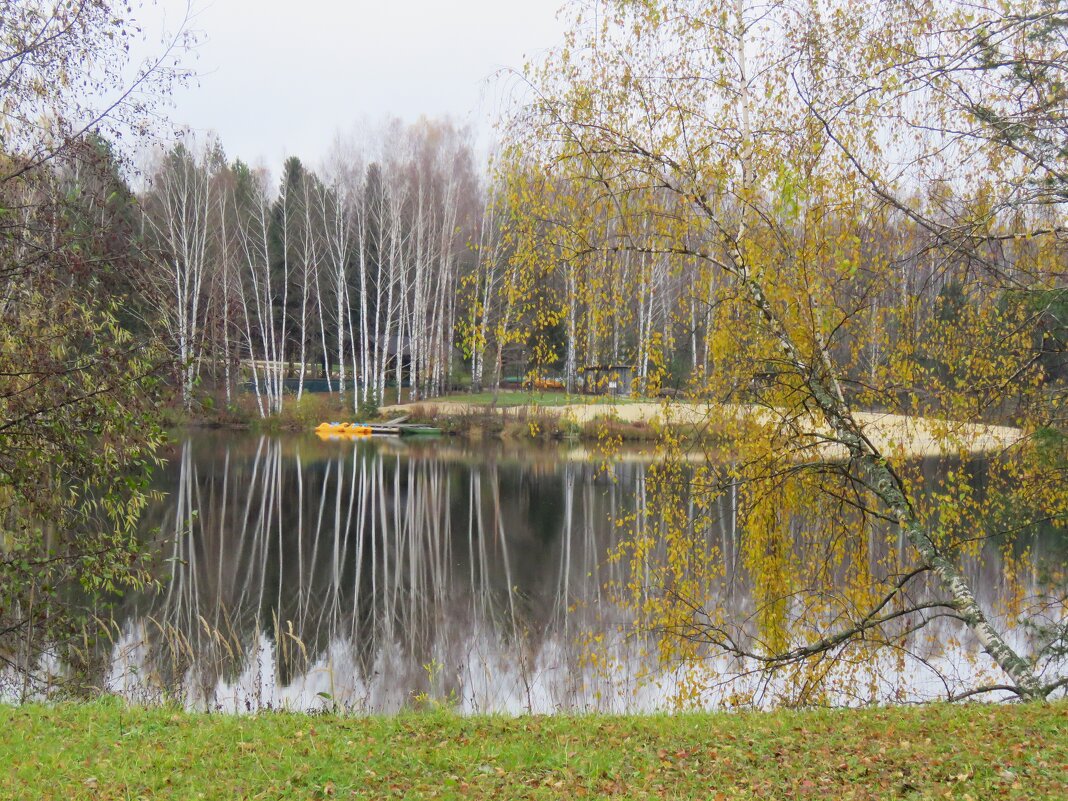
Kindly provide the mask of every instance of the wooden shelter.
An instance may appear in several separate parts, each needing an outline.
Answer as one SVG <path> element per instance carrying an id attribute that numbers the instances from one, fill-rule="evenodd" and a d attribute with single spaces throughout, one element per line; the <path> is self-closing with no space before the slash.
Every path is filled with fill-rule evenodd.
<path id="1" fill-rule="evenodd" d="M 624 396 L 629 396 L 632 392 L 636 366 L 623 364 L 604 364 L 602 365 L 590 365 L 580 369 L 582 392 L 589 394 Z"/>

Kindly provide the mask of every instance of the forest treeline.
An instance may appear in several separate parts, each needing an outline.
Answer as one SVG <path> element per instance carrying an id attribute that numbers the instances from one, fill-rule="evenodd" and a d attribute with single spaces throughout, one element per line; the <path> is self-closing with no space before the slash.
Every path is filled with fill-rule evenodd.
<path id="1" fill-rule="evenodd" d="M 302 396 L 306 379 L 315 376 L 331 391 L 351 393 L 357 403 L 385 403 L 387 387 L 410 383 L 412 398 L 441 394 L 452 382 L 463 283 L 476 259 L 482 180 L 468 134 L 446 122 L 423 121 L 409 127 L 392 121 L 370 141 L 339 144 L 325 166 L 316 172 L 295 157 L 286 160 L 275 183 L 266 169 L 253 169 L 240 160 L 226 162 L 220 142 L 181 142 L 159 156 L 149 171 L 138 211 L 146 260 L 142 282 L 148 326 L 157 326 L 181 368 L 177 384 L 187 408 L 201 379 L 208 379 L 231 400 L 242 390 L 255 394 L 262 415 L 280 412 L 286 395 Z"/>
<path id="2" fill-rule="evenodd" d="M 314 378 L 316 389 L 349 394 L 356 406 L 436 396 L 459 388 L 499 388 L 502 378 L 553 379 L 570 392 L 582 390 L 584 368 L 614 364 L 632 369 L 640 393 L 701 393 L 711 372 L 728 370 L 748 339 L 745 325 L 731 326 L 733 282 L 701 249 L 716 250 L 715 235 L 690 232 L 680 249 L 675 225 L 685 213 L 685 199 L 646 186 L 629 193 L 626 202 L 590 187 L 583 176 L 549 175 L 513 143 L 500 149 L 491 164 L 481 163 L 468 131 L 449 122 L 424 119 L 410 126 L 395 120 L 361 138 L 339 139 L 323 166 L 314 168 L 291 156 L 274 179 L 269 169 L 226 158 L 222 142 L 188 138 L 159 153 L 143 171 L 144 190 L 128 195 L 131 232 L 142 260 L 135 283 L 142 323 L 167 344 L 176 365 L 174 387 L 188 409 L 198 392 L 218 391 L 229 403 L 245 392 L 255 397 L 260 415 L 279 413 L 288 395 L 299 399 Z M 968 293 L 977 269 L 1006 270 L 1046 245 L 1038 241 L 990 237 L 981 251 L 935 252 L 932 233 L 899 208 L 857 218 L 852 209 L 823 220 L 828 274 L 849 270 L 834 304 L 850 310 L 850 324 L 833 344 L 854 382 L 871 384 L 906 345 L 921 375 L 951 373 L 928 334 L 974 307 Z M 1037 309 L 1032 322 L 1035 352 L 1047 381 L 1064 378 L 1062 326 L 1057 298 L 1001 289 L 1001 303 Z M 763 198 L 786 222 L 803 201 L 801 180 L 784 173 Z M 905 388 L 916 411 L 939 409 L 938 398 L 918 384 Z M 751 387 L 737 380 L 719 394 L 744 398 Z"/>

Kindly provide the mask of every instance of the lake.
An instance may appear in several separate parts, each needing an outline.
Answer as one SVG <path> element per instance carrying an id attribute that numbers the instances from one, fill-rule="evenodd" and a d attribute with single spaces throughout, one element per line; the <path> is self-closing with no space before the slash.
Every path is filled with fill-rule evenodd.
<path id="1" fill-rule="evenodd" d="M 442 704 L 467 712 L 635 711 L 672 707 L 696 669 L 730 674 L 731 666 L 714 657 L 688 664 L 662 663 L 650 637 L 633 632 L 631 614 L 615 594 L 629 580 L 627 560 L 611 558 L 648 502 L 651 453 L 624 451 L 609 458 L 581 447 L 430 439 L 324 442 L 309 434 L 261 436 L 243 432 L 207 431 L 187 434 L 170 449 L 156 485 L 167 494 L 146 513 L 143 532 L 162 578 L 159 589 L 126 597 L 117 608 L 103 683 L 109 690 L 143 702 L 176 698 L 190 708 L 247 711 L 267 708 L 332 709 L 375 713 Z M 913 658 L 887 661 L 866 699 L 843 696 L 830 701 L 917 700 L 944 695 L 946 675 L 964 687 L 985 669 L 973 641 L 939 629 L 938 645 L 914 643 Z M 737 496 L 728 490 L 703 522 L 700 536 L 715 538 L 724 559 L 736 563 L 742 537 L 735 516 Z M 996 605 L 1006 585 L 997 551 L 965 565 L 984 604 Z M 727 683 L 711 679 L 687 697 L 687 705 L 723 706 L 751 677 Z M 741 615 L 752 614 L 752 582 L 731 581 L 726 605 Z M 1028 556 L 1037 571 L 1043 560 L 1064 558 L 1057 541 L 1036 536 Z"/>

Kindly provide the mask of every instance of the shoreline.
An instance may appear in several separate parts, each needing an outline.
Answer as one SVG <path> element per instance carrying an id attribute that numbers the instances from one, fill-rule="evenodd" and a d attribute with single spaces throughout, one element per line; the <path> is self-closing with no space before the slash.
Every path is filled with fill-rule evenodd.
<path id="1" fill-rule="evenodd" d="M 408 414 L 410 422 L 428 423 L 441 428 L 443 434 L 475 440 L 493 439 L 510 440 L 573 441 L 587 444 L 608 441 L 656 443 L 665 425 L 670 427 L 684 440 L 717 444 L 731 439 L 730 428 L 748 422 L 775 424 L 771 409 L 743 404 L 719 404 L 672 401 L 573 402 L 562 396 L 544 395 L 546 402 L 511 402 L 502 405 L 447 397 L 382 406 L 375 417 L 357 415 L 334 396 L 307 395 L 298 404 L 295 400 L 280 414 L 262 418 L 250 406 L 207 404 L 200 412 L 187 415 L 172 409 L 164 427 L 246 430 L 262 433 L 310 431 L 323 420 L 382 421 Z M 980 455 L 1009 449 L 1025 441 L 1026 433 L 1019 428 L 908 416 L 883 412 L 854 412 L 854 416 L 877 448 L 888 456 L 914 458 Z M 838 460 L 849 456 L 844 448 L 826 440 L 826 427 L 817 420 L 794 419 L 790 422 L 805 429 L 807 451 L 822 458 Z"/>
<path id="2" fill-rule="evenodd" d="M 552 418 L 581 427 L 595 425 L 600 421 L 630 425 L 648 426 L 652 432 L 665 425 L 693 430 L 714 429 L 717 420 L 738 420 L 747 416 L 759 422 L 773 422 L 769 410 L 751 405 L 725 404 L 632 402 L 616 404 L 586 403 L 553 405 L 497 406 L 444 400 L 423 401 L 382 407 L 380 414 L 388 416 L 410 413 L 421 419 L 461 419 L 482 416 L 515 414 L 519 416 Z M 907 457 L 929 457 L 950 454 L 978 455 L 1008 449 L 1024 441 L 1025 433 L 1019 428 L 914 417 L 882 412 L 855 412 L 854 417 L 864 427 L 865 433 L 882 452 Z M 825 443 L 818 452 L 826 458 L 843 458 L 848 454 L 843 447 Z M 818 435 L 823 426 L 814 420 L 808 424 L 812 432 Z"/>

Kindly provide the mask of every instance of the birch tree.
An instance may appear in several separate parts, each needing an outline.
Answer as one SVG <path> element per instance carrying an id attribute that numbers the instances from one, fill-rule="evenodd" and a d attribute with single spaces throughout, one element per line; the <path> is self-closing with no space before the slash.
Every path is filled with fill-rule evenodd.
<path id="1" fill-rule="evenodd" d="M 240 161 L 235 167 L 234 209 L 241 255 L 241 268 L 238 279 L 245 345 L 248 353 L 253 389 L 261 416 L 280 413 L 283 405 L 283 385 L 285 358 L 285 312 L 276 307 L 277 277 L 271 273 L 270 204 L 265 185 L 266 177 L 262 172 L 256 174 Z"/>
<path id="2" fill-rule="evenodd" d="M 333 301 L 330 305 L 331 321 L 335 332 L 336 360 L 338 372 L 338 392 L 343 395 L 346 391 L 346 361 L 347 355 L 346 342 L 351 342 L 353 357 L 360 340 L 355 338 L 352 323 L 350 280 L 349 273 L 353 247 L 353 226 L 357 215 L 352 206 L 354 198 L 359 196 L 361 188 L 359 184 L 355 184 L 352 175 L 360 171 L 359 166 L 354 169 L 337 164 L 330 185 L 319 182 L 315 200 L 323 224 L 325 256 L 324 284 Z M 325 352 L 327 347 L 325 332 L 323 346 Z"/>
<path id="3" fill-rule="evenodd" d="M 499 182 L 493 181 L 487 189 L 480 217 L 478 241 L 474 244 L 475 266 L 463 279 L 468 296 L 468 313 L 461 322 L 461 337 L 471 360 L 471 377 L 472 391 L 478 393 L 482 390 L 485 373 L 485 360 L 489 343 L 490 331 L 502 293 L 501 284 L 505 257 L 503 228 L 506 217 L 505 201 L 499 197 Z"/>
<path id="4" fill-rule="evenodd" d="M 1066 615 L 1061 593 L 1022 585 L 1020 606 L 1042 635 L 1021 639 L 1019 616 L 983 606 L 961 568 L 961 559 L 978 558 L 983 543 L 1066 516 L 1059 475 L 1033 437 L 1050 413 L 1025 309 L 1010 302 L 1013 285 L 993 275 L 1026 276 L 1026 286 L 1060 291 L 1059 244 L 1053 229 L 1026 228 L 1040 240 L 997 257 L 1011 270 L 988 271 L 994 244 L 1010 239 L 1022 166 L 1005 137 L 960 137 L 960 109 L 932 92 L 901 92 L 919 42 L 944 48 L 970 16 L 1005 12 L 927 6 L 891 17 L 829 3 L 712 6 L 680 0 L 664 3 L 601 3 L 592 27 L 582 17 L 593 5 L 579 5 L 568 46 L 531 78 L 540 91 L 516 130 L 530 153 L 541 153 L 545 171 L 588 182 L 616 205 L 618 235 L 608 248 L 635 252 L 647 291 L 666 284 L 672 260 L 703 264 L 718 276 L 704 302 L 718 313 L 707 322 L 712 370 L 695 390 L 700 397 L 745 400 L 749 406 L 714 413 L 734 456 L 727 464 L 712 459 L 689 475 L 669 458 L 656 481 L 655 536 L 636 534 L 628 549 L 650 580 L 630 589 L 636 611 L 659 636 L 660 654 L 693 667 L 715 655 L 730 655 L 738 671 L 755 671 L 781 700 L 810 704 L 837 681 L 855 693 L 874 676 L 859 678 L 857 664 L 878 665 L 917 629 L 964 632 L 979 642 L 992 663 L 988 678 L 949 696 L 1003 690 L 1028 699 L 1044 697 L 1066 683 L 1059 649 Z M 910 224 L 931 235 L 917 240 L 962 290 L 953 312 L 927 312 L 915 296 L 885 311 L 903 337 L 884 341 L 859 284 L 892 285 L 912 251 L 892 251 L 887 258 L 862 246 L 860 221 L 886 229 Z M 983 459 L 983 491 L 968 485 L 967 471 L 951 467 L 935 495 L 919 493 L 918 463 L 860 412 L 886 409 L 915 419 L 910 425 L 943 453 L 969 458 L 981 423 L 1008 422 L 1018 433 Z M 713 588 L 733 580 L 715 547 L 696 538 L 686 508 L 707 509 L 718 494 L 738 486 L 744 530 L 744 569 L 759 591 L 755 611 L 740 622 L 716 604 Z M 890 559 L 871 562 L 870 538 L 900 536 L 907 546 Z M 637 301 L 643 343 L 661 311 L 651 294 Z M 990 91 L 963 71 L 954 76 L 976 94 Z M 861 360 L 883 342 L 887 346 L 875 364 Z M 844 590 L 831 587 L 830 575 L 848 575 Z M 962 256 L 962 232 L 971 244 Z"/>
<path id="5" fill-rule="evenodd" d="M 183 406 L 188 411 L 191 407 L 195 384 L 200 374 L 207 328 L 205 321 L 215 273 L 219 229 L 216 215 L 220 207 L 215 184 L 215 175 L 219 166 L 218 154 L 210 143 L 197 154 L 181 142 L 163 157 L 152 179 L 152 188 L 144 219 L 152 239 L 160 268 L 148 275 L 153 281 L 152 297 L 179 366 L 179 385 Z"/>

